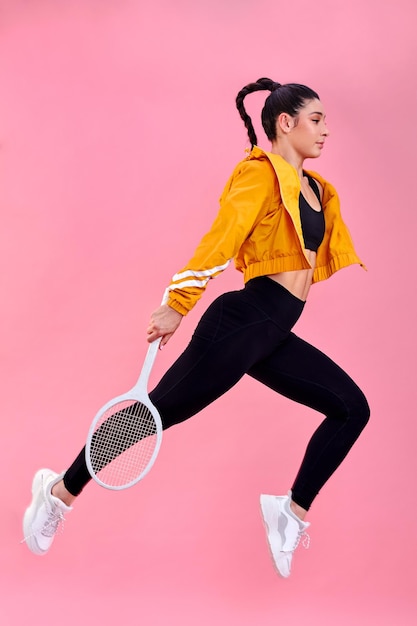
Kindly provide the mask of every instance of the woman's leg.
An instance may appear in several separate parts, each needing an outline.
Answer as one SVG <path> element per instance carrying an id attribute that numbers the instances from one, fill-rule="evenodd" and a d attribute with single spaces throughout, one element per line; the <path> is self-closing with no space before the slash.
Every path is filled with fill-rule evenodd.
<path id="1" fill-rule="evenodd" d="M 152 401 L 159 411 L 164 428 L 189 418 L 224 393 L 237 382 L 254 362 L 267 356 L 287 335 L 272 322 L 265 313 L 250 302 L 243 291 L 225 294 L 211 305 L 201 320 L 188 347 L 165 375 L 150 395 Z M 42 470 L 36 474 L 32 486 L 32 501 L 24 515 L 24 536 L 30 550 L 36 554 L 45 554 L 51 546 L 59 524 L 69 510 L 72 502 L 91 478 L 86 465 L 84 448 L 62 478 L 50 470 Z"/>
<path id="2" fill-rule="evenodd" d="M 303 509 L 308 510 L 319 491 L 343 460 L 369 420 L 369 406 L 362 392 L 349 376 L 327 356 L 295 335 L 291 334 L 270 356 L 254 365 L 248 372 L 251 376 L 283 395 L 297 402 L 308 406 L 326 415 L 324 420 L 314 433 L 307 447 L 305 455 L 292 488 L 292 501 Z"/>
<path id="3" fill-rule="evenodd" d="M 261 309 L 253 304 L 256 300 L 244 290 L 225 294 L 213 302 L 201 319 L 187 348 L 169 369 L 155 388 L 150 394 L 150 398 L 160 414 L 164 429 L 181 422 L 196 414 L 235 385 L 254 363 L 266 357 L 285 339 L 289 331 L 284 331 Z M 67 495 L 77 496 L 91 479 L 85 460 L 84 448 L 65 474 L 63 483 L 58 483 L 54 488 L 54 495 L 66 498 L 62 500 L 69 504 L 73 501 Z"/>
<path id="4" fill-rule="evenodd" d="M 340 464 L 368 421 L 369 411 L 367 402 L 361 391 L 348 375 L 324 354 L 291 333 L 286 341 L 268 357 L 251 368 L 248 373 L 282 395 L 322 412 L 326 417 L 311 438 L 299 471 L 292 488 L 292 493 L 286 496 L 261 495 L 260 503 L 267 534 L 267 539 L 276 569 L 282 577 L 290 576 L 293 554 L 300 542 L 308 548 L 309 538 L 306 532 L 309 524 L 303 519 L 320 489 Z"/>

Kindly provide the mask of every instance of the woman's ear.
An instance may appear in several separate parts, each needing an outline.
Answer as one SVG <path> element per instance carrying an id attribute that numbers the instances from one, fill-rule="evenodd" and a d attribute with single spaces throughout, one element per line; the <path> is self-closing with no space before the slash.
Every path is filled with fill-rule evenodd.
<path id="1" fill-rule="evenodd" d="M 276 122 L 277 126 L 277 131 L 280 131 L 282 133 L 287 134 L 291 131 L 295 124 L 294 122 L 294 118 L 287 113 L 281 113 L 278 117 Z"/>

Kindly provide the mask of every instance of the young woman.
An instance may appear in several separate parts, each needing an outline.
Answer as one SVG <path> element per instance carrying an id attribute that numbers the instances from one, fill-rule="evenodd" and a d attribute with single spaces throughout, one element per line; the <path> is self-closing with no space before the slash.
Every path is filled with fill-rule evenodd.
<path id="1" fill-rule="evenodd" d="M 329 133 L 324 109 L 317 93 L 305 86 L 296 84 L 281 85 L 265 77 L 242 88 L 236 99 L 237 107 L 247 129 L 253 150 L 233 171 L 220 200 L 220 210 L 210 230 L 203 238 L 187 266 L 174 276 L 169 287 L 169 300 L 152 314 L 147 333 L 149 343 L 161 338 L 161 345 L 166 344 L 182 320 L 202 295 L 209 280 L 224 270 L 232 259 L 243 274 L 245 286 L 242 290 L 223 294 L 212 303 L 202 317 L 187 348 L 167 372 L 149 396 L 161 415 L 164 429 L 188 419 L 230 389 L 245 373 L 281 394 L 325 414 L 324 419 L 311 438 L 298 473 L 287 496 L 261 495 L 260 504 L 273 561 L 281 576 L 289 576 L 293 553 L 309 525 L 305 518 L 314 498 L 348 453 L 369 419 L 369 407 L 363 394 L 349 376 L 325 355 L 292 333 L 292 329 L 302 312 L 312 283 L 328 278 L 339 269 L 360 261 L 356 254 L 348 231 L 341 217 L 338 197 L 334 188 L 320 176 L 303 170 L 304 159 L 319 157 Z M 45 554 L 51 546 L 58 525 L 90 479 L 83 449 L 70 468 L 61 476 L 46 468 L 37 472 L 32 485 L 33 500 L 24 516 L 24 536 L 29 549 L 36 554 Z M 244 97 L 258 90 L 270 91 L 262 111 L 262 125 L 271 144 L 271 152 L 265 152 L 258 147 L 253 125 L 244 107 Z"/>

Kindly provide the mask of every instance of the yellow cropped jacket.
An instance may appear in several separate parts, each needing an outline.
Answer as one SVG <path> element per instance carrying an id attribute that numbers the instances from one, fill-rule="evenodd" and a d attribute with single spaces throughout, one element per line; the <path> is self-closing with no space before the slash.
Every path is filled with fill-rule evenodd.
<path id="1" fill-rule="evenodd" d="M 184 315 L 190 311 L 203 293 L 209 280 L 224 270 L 234 258 L 236 268 L 244 274 L 244 282 L 259 276 L 294 270 L 311 269 L 304 247 L 299 208 L 300 181 L 296 170 L 281 157 L 254 147 L 250 154 L 236 166 L 220 198 L 220 209 L 210 230 L 202 239 L 193 256 L 184 268 L 173 277 L 168 289 L 168 305 Z M 317 252 L 313 283 L 326 279 L 339 269 L 355 263 L 362 264 L 355 252 L 349 232 L 341 217 L 339 200 L 335 188 L 315 172 L 307 172 L 323 186 L 322 204 L 325 220 L 325 236 Z"/>

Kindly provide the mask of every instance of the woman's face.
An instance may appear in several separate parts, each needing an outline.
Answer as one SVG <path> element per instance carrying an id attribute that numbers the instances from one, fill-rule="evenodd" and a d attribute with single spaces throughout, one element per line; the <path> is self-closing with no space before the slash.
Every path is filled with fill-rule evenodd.
<path id="1" fill-rule="evenodd" d="M 302 158 L 316 158 L 320 155 L 329 132 L 326 123 L 326 117 L 322 103 L 317 99 L 307 101 L 296 117 L 281 115 L 278 120 L 280 127 L 278 130 L 282 135 L 284 133 L 292 148 L 297 151 Z"/>

